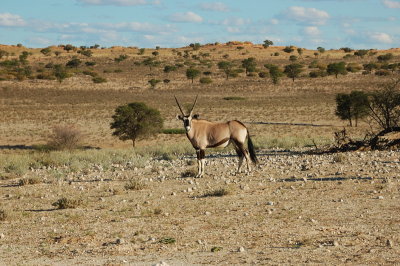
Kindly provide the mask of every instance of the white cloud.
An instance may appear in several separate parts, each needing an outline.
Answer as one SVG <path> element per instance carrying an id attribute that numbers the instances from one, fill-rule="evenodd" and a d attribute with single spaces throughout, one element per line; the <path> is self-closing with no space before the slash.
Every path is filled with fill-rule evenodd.
<path id="1" fill-rule="evenodd" d="M 276 25 L 279 24 L 279 20 L 277 19 L 271 19 L 270 22 L 272 25 Z"/>
<path id="2" fill-rule="evenodd" d="M 310 8 L 295 6 L 291 6 L 282 13 L 281 16 L 289 20 L 293 20 L 301 23 L 315 25 L 324 25 L 329 18 L 330 18 L 329 14 L 325 11 L 316 9 L 317 8 Z"/>
<path id="3" fill-rule="evenodd" d="M 76 0 L 79 2 L 89 5 L 107 5 L 126 6 L 130 6 L 145 5 L 158 4 L 158 2 L 157 1 L 153 2 L 150 2 L 146 0 Z"/>
<path id="4" fill-rule="evenodd" d="M 229 7 L 223 3 L 219 2 L 214 2 L 212 3 L 206 3 L 200 4 L 200 8 L 203 10 L 212 11 L 226 12 L 230 11 Z"/>
<path id="5" fill-rule="evenodd" d="M 203 21 L 203 18 L 200 16 L 194 13 L 189 11 L 190 12 L 180 13 L 176 13 L 171 16 L 170 15 L 170 20 L 174 22 L 192 22 L 199 23 Z"/>
<path id="6" fill-rule="evenodd" d="M 222 21 L 221 24 L 227 26 L 242 26 L 248 24 L 252 23 L 251 22 L 249 19 L 237 18 L 229 18 Z"/>
<path id="7" fill-rule="evenodd" d="M 52 41 L 46 38 L 45 38 L 38 36 L 33 36 L 28 39 L 29 42 L 36 45 L 45 46 L 49 46 L 55 44 Z"/>
<path id="8" fill-rule="evenodd" d="M 304 28 L 303 32 L 307 35 L 312 36 L 316 36 L 320 34 L 320 31 L 318 27 L 314 26 L 308 26 Z"/>
<path id="9" fill-rule="evenodd" d="M 386 44 L 390 44 L 393 43 L 393 39 L 389 34 L 385 33 L 382 33 L 377 32 L 373 33 L 370 33 L 369 36 L 370 40 L 380 43 Z"/>
<path id="10" fill-rule="evenodd" d="M 18 27 L 25 26 L 26 24 L 25 20 L 20 16 L 18 15 L 7 13 L 0 13 L 0 26 L 13 27 Z"/>
<path id="11" fill-rule="evenodd" d="M 386 7 L 391 8 L 400 8 L 400 2 L 398 1 L 386 0 L 382 0 L 382 2 Z"/>
<path id="12" fill-rule="evenodd" d="M 230 33 L 240 33 L 241 32 L 240 28 L 236 27 L 227 27 L 226 30 Z"/>

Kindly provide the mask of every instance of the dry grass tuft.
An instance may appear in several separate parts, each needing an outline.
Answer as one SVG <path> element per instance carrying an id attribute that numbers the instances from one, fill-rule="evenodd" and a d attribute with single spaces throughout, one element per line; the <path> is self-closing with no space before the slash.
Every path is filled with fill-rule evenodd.
<path id="1" fill-rule="evenodd" d="M 23 178 L 19 180 L 18 185 L 21 186 L 36 184 L 42 183 L 42 180 L 38 178 Z"/>
<path id="2" fill-rule="evenodd" d="M 0 221 L 5 221 L 7 219 L 8 215 L 6 211 L 2 210 L 0 210 Z"/>
<path id="3" fill-rule="evenodd" d="M 221 197 L 227 195 L 231 194 L 230 193 L 230 191 L 228 189 L 224 188 L 218 188 L 218 189 L 206 192 L 206 193 L 201 196 L 202 197 Z"/>
<path id="4" fill-rule="evenodd" d="M 83 203 L 81 199 L 68 199 L 64 197 L 51 204 L 54 206 L 58 209 L 71 209 L 76 208 Z"/>
<path id="5" fill-rule="evenodd" d="M 146 188 L 147 186 L 142 180 L 136 179 L 132 179 L 134 180 L 131 180 L 124 185 L 124 188 L 127 190 L 142 190 Z"/>
<path id="6" fill-rule="evenodd" d="M 181 173 L 181 177 L 184 178 L 191 177 L 195 177 L 197 175 L 197 171 L 194 169 L 191 169 L 187 170 Z"/>

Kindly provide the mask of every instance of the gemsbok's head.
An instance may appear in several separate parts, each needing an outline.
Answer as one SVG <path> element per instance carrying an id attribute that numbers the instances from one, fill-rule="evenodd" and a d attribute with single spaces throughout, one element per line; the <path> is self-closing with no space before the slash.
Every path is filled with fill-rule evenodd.
<path id="1" fill-rule="evenodd" d="M 189 132 L 192 126 L 192 119 L 196 119 L 200 116 L 197 114 L 193 114 L 193 110 L 197 102 L 198 95 L 197 95 L 193 105 L 189 113 L 189 115 L 185 115 L 176 97 L 177 96 L 174 96 L 177 104 L 181 113 L 181 115 L 177 114 L 177 119 L 183 121 L 184 129 L 185 127 L 186 132 Z"/>

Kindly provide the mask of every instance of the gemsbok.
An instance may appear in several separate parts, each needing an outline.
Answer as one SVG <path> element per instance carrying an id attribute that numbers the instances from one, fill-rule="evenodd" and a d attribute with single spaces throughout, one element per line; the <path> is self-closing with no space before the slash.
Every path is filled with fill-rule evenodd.
<path id="1" fill-rule="evenodd" d="M 240 173 L 241 168 L 244 158 L 246 158 L 247 168 L 250 173 L 251 169 L 249 164 L 250 160 L 255 164 L 258 162 L 252 141 L 251 140 L 248 130 L 244 124 L 239 121 L 234 120 L 223 123 L 216 123 L 201 119 L 200 120 L 198 114 L 193 115 L 193 110 L 197 102 L 198 95 L 188 115 L 185 115 L 176 97 L 174 96 L 181 114 L 177 116 L 178 119 L 183 121 L 183 124 L 186 131 L 186 135 L 196 151 L 198 163 L 198 173 L 195 177 L 201 177 L 204 175 L 205 167 L 205 149 L 208 148 L 225 147 L 232 143 L 239 158 L 239 162 L 237 170 L 237 173 Z M 245 148 L 246 137 L 248 141 L 248 149 Z"/>

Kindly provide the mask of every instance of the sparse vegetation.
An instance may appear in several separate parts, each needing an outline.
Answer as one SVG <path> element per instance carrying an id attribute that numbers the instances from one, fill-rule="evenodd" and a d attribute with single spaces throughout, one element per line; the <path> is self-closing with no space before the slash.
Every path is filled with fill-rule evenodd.
<path id="1" fill-rule="evenodd" d="M 52 206 L 56 207 L 58 209 L 73 209 L 78 207 L 82 204 L 82 200 L 80 199 L 73 199 L 62 197 L 52 204 Z"/>

